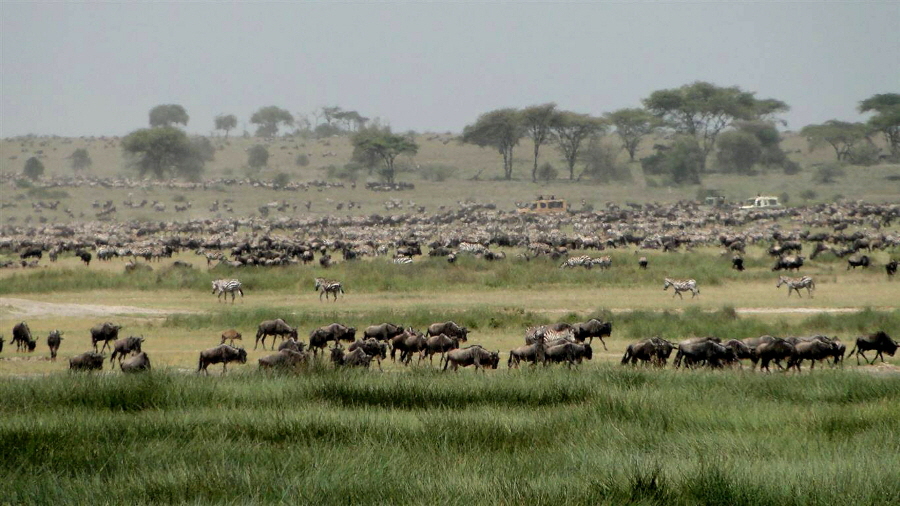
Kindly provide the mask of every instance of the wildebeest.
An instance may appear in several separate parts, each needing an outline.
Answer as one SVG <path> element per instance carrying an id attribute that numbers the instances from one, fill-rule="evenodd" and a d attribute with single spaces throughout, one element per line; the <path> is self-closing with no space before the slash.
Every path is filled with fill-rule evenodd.
<path id="1" fill-rule="evenodd" d="M 300 352 L 290 349 L 281 349 L 277 353 L 258 359 L 259 369 L 272 369 L 281 368 L 279 369 L 295 368 L 300 365 L 306 363 L 308 359 L 308 353 Z"/>
<path id="2" fill-rule="evenodd" d="M 34 341 L 29 327 L 26 322 L 20 322 L 13 327 L 13 337 L 12 342 L 16 344 L 16 348 L 17 352 L 25 350 L 30 351 L 34 351 Z"/>
<path id="3" fill-rule="evenodd" d="M 101 352 L 106 349 L 110 341 L 115 341 L 118 337 L 118 333 L 122 326 L 113 324 L 109 322 L 104 322 L 106 323 L 99 324 L 91 328 L 91 338 L 94 351 L 97 351 L 97 343 L 101 341 L 104 343 L 102 347 L 99 351 Z"/>
<path id="4" fill-rule="evenodd" d="M 858 366 L 860 355 L 870 364 L 874 364 L 875 360 L 880 356 L 884 363 L 883 353 L 887 352 L 889 356 L 893 356 L 900 345 L 883 331 L 879 331 L 875 333 L 865 336 L 858 337 L 854 347 L 850 352 L 849 356 L 856 354 Z M 870 362 L 864 354 L 864 351 L 875 350 L 876 354 Z"/>
<path id="5" fill-rule="evenodd" d="M 540 338 L 535 343 L 523 346 L 510 350 L 508 361 L 508 368 L 512 368 L 514 364 L 517 368 L 521 361 L 530 362 L 534 365 L 541 363 L 546 364 L 546 343 L 544 339 Z"/>
<path id="6" fill-rule="evenodd" d="M 437 336 L 432 336 L 426 339 L 424 352 L 424 356 L 428 358 L 431 365 L 433 365 L 433 355 L 439 353 L 441 354 L 441 358 L 439 362 L 439 366 L 443 364 L 446 352 L 459 348 L 459 337 L 450 337 L 442 334 Z"/>
<path id="7" fill-rule="evenodd" d="M 306 344 L 301 341 L 299 341 L 293 338 L 289 338 L 278 345 L 278 351 L 281 351 L 285 349 L 289 349 L 298 352 L 304 352 Z"/>
<path id="8" fill-rule="evenodd" d="M 555 363 L 566 362 L 570 367 L 575 364 L 576 354 L 575 343 L 563 339 L 556 342 L 549 342 L 545 351 L 545 363 Z"/>
<path id="9" fill-rule="evenodd" d="M 369 368 L 372 356 L 367 354 L 362 348 L 356 348 L 354 351 L 345 353 L 344 349 L 340 346 L 331 347 L 331 361 L 337 366 L 341 366 L 362 367 Z"/>
<path id="10" fill-rule="evenodd" d="M 0 352 L 2 352 L 4 343 L 5 343 L 4 337 L 1 334 L 0 337 Z"/>
<path id="11" fill-rule="evenodd" d="M 676 348 L 675 344 L 658 337 L 653 337 L 628 345 L 621 361 L 622 365 L 630 363 L 634 365 L 639 361 L 660 366 L 664 366 L 672 351 Z"/>
<path id="12" fill-rule="evenodd" d="M 83 250 L 78 250 L 75 252 L 75 256 L 79 257 L 84 264 L 88 267 L 92 259 L 92 255 L 88 252 Z"/>
<path id="13" fill-rule="evenodd" d="M 100 353 L 89 351 L 75 357 L 69 358 L 70 366 L 70 370 L 102 370 L 104 360 L 104 356 Z"/>
<path id="14" fill-rule="evenodd" d="M 723 346 L 733 352 L 733 358 L 732 363 L 736 363 L 740 366 L 740 360 L 745 359 L 753 359 L 753 354 L 752 349 L 747 344 L 740 340 L 732 339 L 723 343 Z"/>
<path id="15" fill-rule="evenodd" d="M 34 257 L 38 259 L 42 259 L 42 250 L 39 248 L 30 248 L 21 253 L 20 257 L 22 260 Z"/>
<path id="16" fill-rule="evenodd" d="M 452 321 L 449 321 L 441 323 L 434 323 L 429 326 L 426 332 L 426 337 L 429 337 L 443 334 L 449 337 L 457 337 L 462 342 L 467 342 L 467 337 L 469 330 L 465 327 L 459 325 Z"/>
<path id="17" fill-rule="evenodd" d="M 647 269 L 648 265 L 648 262 L 647 257 L 643 256 L 639 258 L 638 263 L 640 268 L 643 269 Z"/>
<path id="18" fill-rule="evenodd" d="M 889 277 L 891 277 L 895 275 L 898 269 L 898 261 L 896 260 L 892 260 L 885 265 L 886 272 Z"/>
<path id="19" fill-rule="evenodd" d="M 238 340 L 242 341 L 242 334 L 234 329 L 228 329 L 222 333 L 221 338 L 221 343 L 219 344 L 224 344 L 227 339 L 230 345 L 234 347 L 234 340 Z"/>
<path id="20" fill-rule="evenodd" d="M 400 350 L 400 362 L 407 365 L 411 362 L 413 354 L 420 353 L 419 362 L 424 358 L 423 352 L 427 345 L 427 339 L 425 335 L 410 328 L 403 334 L 393 339 L 391 343 L 392 347 L 391 354 L 392 360 L 394 360 L 396 351 Z"/>
<path id="21" fill-rule="evenodd" d="M 58 330 L 54 330 L 49 333 L 47 339 L 47 343 L 50 350 L 51 362 L 56 360 L 58 350 L 61 344 L 62 337 L 62 333 Z"/>
<path id="22" fill-rule="evenodd" d="M 787 369 L 796 368 L 800 373 L 802 360 L 810 360 L 811 364 L 811 369 L 814 369 L 816 361 L 826 359 L 834 356 L 834 350 L 836 346 L 829 340 L 811 339 L 798 342 L 794 345 L 795 350 L 788 363 Z"/>
<path id="23" fill-rule="evenodd" d="M 496 369 L 499 363 L 499 351 L 495 352 L 488 351 L 479 345 L 473 345 L 465 348 L 452 350 L 447 353 L 444 370 L 450 367 L 455 371 L 460 367 L 466 367 L 474 364 L 476 372 L 480 368 L 483 372 L 486 367 Z"/>
<path id="24" fill-rule="evenodd" d="M 338 323 L 332 323 L 332 324 L 315 329 L 309 333 L 309 345 L 315 355 L 317 355 L 319 349 L 324 349 L 330 340 L 336 344 L 343 340 L 351 342 L 355 340 L 355 335 L 356 329 L 352 327 L 348 327 Z"/>
<path id="25" fill-rule="evenodd" d="M 368 355 L 376 360 L 380 371 L 382 368 L 381 361 L 387 358 L 387 344 L 372 338 L 368 339 L 354 341 L 347 349 L 348 352 L 353 352 L 357 349 L 361 349 Z"/>
<path id="26" fill-rule="evenodd" d="M 774 362 L 779 368 L 783 369 L 780 363 L 783 360 L 787 360 L 794 355 L 795 347 L 789 342 L 780 338 L 775 338 L 771 341 L 763 342 L 756 347 L 753 351 L 754 357 L 760 364 L 760 368 L 770 372 L 769 363 Z"/>
<path id="27" fill-rule="evenodd" d="M 263 349 L 265 349 L 265 339 L 269 336 L 273 336 L 272 349 L 275 349 L 274 336 L 278 336 L 284 339 L 287 337 L 292 337 L 296 340 L 298 336 L 297 329 L 288 325 L 284 320 L 279 318 L 274 320 L 267 320 L 259 323 L 254 350 L 257 349 L 258 344 L 262 341 Z"/>
<path id="28" fill-rule="evenodd" d="M 745 270 L 744 263 L 744 259 L 740 256 L 735 255 L 737 256 L 733 256 L 732 261 L 732 268 L 741 272 Z"/>
<path id="29" fill-rule="evenodd" d="M 676 368 L 682 365 L 689 367 L 700 364 L 705 364 L 712 368 L 720 367 L 725 363 L 732 361 L 735 357 L 734 351 L 722 345 L 714 339 L 706 338 L 701 340 L 687 340 L 680 343 L 675 357 L 674 364 Z"/>
<path id="30" fill-rule="evenodd" d="M 151 371 L 151 364 L 149 358 L 145 352 L 141 352 L 136 355 L 124 361 L 120 361 L 120 369 L 125 373 L 134 373 L 146 371 Z"/>
<path id="31" fill-rule="evenodd" d="M 223 363 L 223 373 L 227 372 L 227 363 L 232 362 L 239 362 L 243 364 L 247 362 L 247 353 L 245 349 L 241 348 L 237 348 L 223 344 L 218 346 L 202 351 L 199 358 L 198 373 L 202 371 L 208 375 L 207 367 L 211 364 Z"/>
<path id="32" fill-rule="evenodd" d="M 870 264 L 870 258 L 866 255 L 861 255 L 859 258 L 852 257 L 848 259 L 848 265 L 847 270 L 854 269 L 857 267 L 869 268 Z"/>
<path id="33" fill-rule="evenodd" d="M 607 348 L 603 336 L 610 337 L 611 335 L 612 326 L 611 322 L 602 322 L 598 319 L 592 318 L 586 322 L 582 322 L 572 325 L 573 338 L 579 342 L 583 342 L 590 337 L 589 343 L 592 343 L 592 339 L 595 337 L 599 339 L 603 345 L 605 351 Z"/>
<path id="34" fill-rule="evenodd" d="M 791 255 L 792 256 L 784 256 L 779 258 L 776 262 L 771 271 L 788 270 L 798 270 L 804 265 L 804 257 Z"/>
<path id="35" fill-rule="evenodd" d="M 402 334 L 404 331 L 404 327 L 389 323 L 383 323 L 378 325 L 373 325 L 366 328 L 363 334 L 363 339 L 372 338 L 381 341 L 387 341 L 398 335 Z"/>
<path id="36" fill-rule="evenodd" d="M 113 345 L 113 351 L 110 358 L 110 362 L 112 363 L 114 359 L 118 356 L 120 364 L 126 355 L 140 353 L 142 352 L 141 346 L 144 340 L 144 336 L 135 337 L 134 335 L 127 338 L 116 340 Z"/>

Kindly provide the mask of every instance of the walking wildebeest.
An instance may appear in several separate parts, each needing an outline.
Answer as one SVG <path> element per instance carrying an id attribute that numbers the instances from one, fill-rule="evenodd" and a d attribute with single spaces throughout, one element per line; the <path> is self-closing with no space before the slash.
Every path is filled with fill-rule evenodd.
<path id="1" fill-rule="evenodd" d="M 79 257 L 86 266 L 90 266 L 89 265 L 92 259 L 92 254 L 83 250 L 78 250 L 75 252 L 75 256 Z"/>
<path id="2" fill-rule="evenodd" d="M 686 340 L 679 344 L 674 363 L 676 367 L 680 367 L 683 363 L 685 367 L 689 367 L 699 364 L 704 364 L 714 368 L 722 366 L 724 362 L 729 362 L 735 358 L 735 354 L 733 350 L 727 348 L 718 342 L 718 339 L 705 338 L 698 340 Z"/>
<path id="3" fill-rule="evenodd" d="M 433 366 L 433 355 L 439 353 L 441 354 L 441 358 L 439 362 L 439 367 L 444 363 L 446 351 L 459 348 L 459 337 L 450 337 L 442 334 L 437 336 L 432 336 L 426 339 L 426 345 L 424 350 L 424 356 L 428 358 L 431 366 Z"/>
<path id="4" fill-rule="evenodd" d="M 328 342 L 333 341 L 336 345 L 342 340 L 346 340 L 352 342 L 355 340 L 355 335 L 356 329 L 352 327 L 348 327 L 338 323 L 332 323 L 332 324 L 315 329 L 309 333 L 309 347 L 317 357 L 318 350 L 324 350 Z"/>
<path id="5" fill-rule="evenodd" d="M 26 322 L 20 322 L 13 327 L 13 337 L 12 342 L 16 344 L 16 351 L 34 351 L 34 346 L 31 332 Z"/>
<path id="6" fill-rule="evenodd" d="M 796 368 L 800 373 L 803 360 L 810 360 L 811 364 L 810 369 L 814 369 L 816 361 L 826 359 L 834 356 L 835 344 L 829 340 L 811 339 L 801 341 L 794 344 L 795 350 L 788 363 L 787 369 Z"/>
<path id="7" fill-rule="evenodd" d="M 486 367 L 496 369 L 499 363 L 499 351 L 495 352 L 488 351 L 479 345 L 473 345 L 466 348 L 452 350 L 447 353 L 444 370 L 450 367 L 455 371 L 460 367 L 466 367 L 474 364 L 476 372 L 480 368 L 483 373 Z"/>
<path id="8" fill-rule="evenodd" d="M 296 340 L 298 336 L 297 329 L 288 325 L 284 320 L 279 318 L 274 320 L 267 320 L 260 323 L 258 327 L 254 349 L 255 350 L 262 339 L 263 350 L 265 347 L 265 340 L 267 336 L 273 336 L 272 349 L 275 349 L 274 339 L 276 335 L 284 339 L 287 337 L 292 337 Z"/>
<path id="9" fill-rule="evenodd" d="M 219 344 L 224 344 L 227 339 L 230 345 L 234 347 L 234 340 L 242 340 L 242 334 L 234 329 L 230 329 L 223 332 L 221 336 L 221 343 Z"/>
<path id="10" fill-rule="evenodd" d="M 546 354 L 546 341 L 541 336 L 536 342 L 529 345 L 522 346 L 509 351 L 508 368 L 512 368 L 514 364 L 518 368 L 520 361 L 531 362 L 534 366 L 539 362 L 545 364 L 547 363 Z"/>
<path id="11" fill-rule="evenodd" d="M 893 277 L 896 273 L 898 269 L 898 264 L 900 264 L 897 260 L 892 260 L 885 265 L 886 272 L 889 277 Z"/>
<path id="12" fill-rule="evenodd" d="M 780 257 L 776 262 L 776 263 L 772 269 L 772 271 L 786 270 L 798 270 L 804 265 L 804 257 L 791 255 L 792 256 Z"/>
<path id="13" fill-rule="evenodd" d="M 352 352 L 359 348 L 363 350 L 368 355 L 376 360 L 380 371 L 382 370 L 381 361 L 387 359 L 387 344 L 379 341 L 371 337 L 370 339 L 354 341 L 347 349 L 348 352 Z"/>
<path id="14" fill-rule="evenodd" d="M 630 362 L 633 366 L 639 361 L 663 367 L 677 345 L 659 337 L 653 337 L 632 344 L 627 347 L 621 362 L 624 365 Z"/>
<path id="15" fill-rule="evenodd" d="M 736 255 L 732 259 L 732 268 L 741 272 L 745 270 L 744 263 L 744 259 L 741 257 Z"/>
<path id="16" fill-rule="evenodd" d="M 106 349 L 110 341 L 115 341 L 118 337 L 118 333 L 122 326 L 113 324 L 109 322 L 104 322 L 106 323 L 99 324 L 91 328 L 91 338 L 94 351 L 97 351 L 97 343 L 101 341 L 104 343 L 102 347 L 99 351 L 101 352 Z"/>
<path id="17" fill-rule="evenodd" d="M 429 337 L 443 334 L 449 337 L 458 337 L 461 342 L 467 342 L 468 329 L 459 325 L 452 321 L 431 324 L 428 328 L 425 335 Z"/>
<path id="18" fill-rule="evenodd" d="M 140 353 L 142 352 L 141 346 L 144 340 L 144 336 L 137 337 L 131 336 L 127 338 L 116 340 L 112 346 L 113 350 L 110 359 L 111 364 L 118 355 L 120 364 L 126 355 Z"/>
<path id="19" fill-rule="evenodd" d="M 854 347 L 850 352 L 849 356 L 856 354 L 858 366 L 860 355 L 870 364 L 874 364 L 875 360 L 880 357 L 884 363 L 883 353 L 887 352 L 889 356 L 893 356 L 900 345 L 883 331 L 879 331 L 874 334 L 858 337 Z M 870 363 L 864 352 L 864 351 L 875 350 L 876 354 Z"/>
<path id="20" fill-rule="evenodd" d="M 300 352 L 290 349 L 281 349 L 277 353 L 258 359 L 259 369 L 280 369 L 295 368 L 300 365 L 306 363 L 308 359 L 308 353 Z"/>
<path id="21" fill-rule="evenodd" d="M 547 343 L 547 347 L 545 353 L 545 363 L 555 363 L 566 362 L 569 367 L 574 366 L 576 357 L 575 343 L 564 339 L 561 339 L 554 342 Z"/>
<path id="22" fill-rule="evenodd" d="M 245 364 L 247 360 L 247 352 L 242 348 L 237 348 L 223 344 L 218 346 L 202 351 L 199 358 L 198 373 L 202 371 L 209 375 L 207 368 L 210 364 L 223 363 L 223 373 L 227 372 L 227 363 L 232 362 L 238 362 Z"/>
<path id="23" fill-rule="evenodd" d="M 341 366 L 362 367 L 369 368 L 372 356 L 367 354 L 362 348 L 357 348 L 351 352 L 345 353 L 342 347 L 339 345 L 331 348 L 331 361 L 337 366 Z"/>
<path id="24" fill-rule="evenodd" d="M 753 352 L 756 360 L 760 362 L 760 368 L 770 372 L 769 363 L 774 361 L 780 369 L 785 369 L 781 365 L 781 360 L 787 360 L 795 354 L 795 347 L 789 342 L 783 339 L 776 338 L 771 341 L 763 342 L 756 347 Z M 754 361 L 754 369 L 756 363 Z"/>
<path id="25" fill-rule="evenodd" d="M 576 341 L 584 343 L 585 339 L 590 338 L 589 343 L 592 343 L 592 339 L 595 337 L 599 339 L 603 345 L 605 351 L 607 348 L 603 336 L 610 337 L 611 335 L 612 326 L 611 322 L 602 322 L 597 319 L 593 318 L 585 322 L 577 323 L 572 325 L 573 337 Z"/>
<path id="26" fill-rule="evenodd" d="M 104 356 L 100 353 L 89 351 L 75 357 L 69 358 L 70 366 L 70 370 L 102 370 L 104 360 Z"/>
<path id="27" fill-rule="evenodd" d="M 866 255 L 862 255 L 858 258 L 852 257 L 848 259 L 848 265 L 847 270 L 854 269 L 857 267 L 869 268 L 870 264 L 870 258 Z"/>
<path id="28" fill-rule="evenodd" d="M 47 343 L 50 350 L 51 362 L 56 360 L 58 350 L 61 344 L 62 337 L 62 333 L 58 330 L 54 330 L 49 333 L 47 339 Z"/>
<path id="29" fill-rule="evenodd" d="M 424 358 L 424 351 L 427 345 L 427 338 L 422 334 L 411 329 L 398 337 L 402 339 L 398 342 L 396 337 L 392 343 L 392 360 L 396 350 L 401 350 L 400 361 L 405 365 L 409 365 L 414 353 L 420 353 L 419 362 Z"/>
<path id="30" fill-rule="evenodd" d="M 404 327 L 389 323 L 381 323 L 383 324 L 370 326 L 366 328 L 363 334 L 363 339 L 372 338 L 382 341 L 388 341 L 394 337 L 400 335 L 404 332 Z"/>
<path id="31" fill-rule="evenodd" d="M 151 364 L 149 358 L 145 352 L 141 352 L 136 355 L 124 361 L 120 361 L 120 369 L 125 373 L 134 373 L 146 371 L 151 371 Z"/>

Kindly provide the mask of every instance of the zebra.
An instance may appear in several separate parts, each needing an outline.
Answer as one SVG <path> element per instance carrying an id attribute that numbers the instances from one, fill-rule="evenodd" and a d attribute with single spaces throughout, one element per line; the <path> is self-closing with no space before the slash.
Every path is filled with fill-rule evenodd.
<path id="1" fill-rule="evenodd" d="M 594 259 L 586 255 L 574 257 L 569 258 L 564 262 L 560 266 L 561 269 L 565 268 L 584 267 L 588 269 L 592 267 Z"/>
<path id="2" fill-rule="evenodd" d="M 788 286 L 788 295 L 790 298 L 791 292 L 795 290 L 798 294 L 798 297 L 802 297 L 800 292 L 800 288 L 806 288 L 809 298 L 813 298 L 811 291 L 815 289 L 815 282 L 810 276 L 803 276 L 799 278 L 792 278 L 784 276 L 779 276 L 779 279 L 776 288 L 778 288 L 784 284 Z"/>
<path id="3" fill-rule="evenodd" d="M 107 261 L 116 256 L 119 256 L 118 252 L 115 249 L 102 247 L 97 251 L 97 256 L 99 260 L 103 261 Z"/>
<path id="4" fill-rule="evenodd" d="M 610 256 L 605 256 L 598 258 L 591 258 L 591 265 L 599 267 L 603 269 L 612 267 L 612 261 Z"/>
<path id="5" fill-rule="evenodd" d="M 401 256 L 394 258 L 392 261 L 393 264 L 401 265 L 412 264 L 413 262 L 412 258 L 408 256 Z"/>
<path id="6" fill-rule="evenodd" d="M 217 294 L 217 301 L 221 300 L 222 296 L 224 295 L 227 302 L 227 294 L 230 293 L 232 297 L 232 303 L 234 303 L 235 297 L 235 293 L 239 293 L 243 299 L 242 283 L 236 279 L 221 279 L 212 281 L 212 293 Z"/>
<path id="7" fill-rule="evenodd" d="M 328 294 L 331 293 L 334 297 L 334 301 L 336 301 L 339 293 L 343 294 L 344 292 L 341 281 L 331 280 L 323 278 L 315 278 L 315 291 L 320 291 L 320 302 L 324 294 L 327 302 L 328 298 Z"/>
<path id="8" fill-rule="evenodd" d="M 471 243 L 463 241 L 458 244 L 457 250 L 461 253 L 466 253 L 474 255 L 481 255 L 485 254 L 489 249 L 483 245 L 479 243 Z"/>
<path id="9" fill-rule="evenodd" d="M 683 299 L 681 292 L 690 291 L 692 292 L 692 299 L 700 293 L 700 291 L 697 287 L 697 283 L 694 279 L 682 280 L 666 278 L 664 280 L 664 285 L 663 289 L 667 290 L 670 286 L 674 288 L 674 292 L 673 298 L 677 295 Z"/>

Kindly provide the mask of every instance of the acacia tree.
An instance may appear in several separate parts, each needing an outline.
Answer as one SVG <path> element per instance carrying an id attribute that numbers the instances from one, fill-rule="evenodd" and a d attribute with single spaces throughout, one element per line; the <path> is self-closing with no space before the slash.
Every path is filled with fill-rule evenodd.
<path id="1" fill-rule="evenodd" d="M 416 155 L 419 146 L 410 138 L 392 133 L 388 127 L 383 128 L 370 128 L 361 130 L 353 136 L 352 141 L 354 148 L 354 160 L 380 160 L 383 165 L 380 172 L 384 180 L 389 183 L 394 183 L 395 177 L 395 159 L 401 155 Z"/>
<path id="2" fill-rule="evenodd" d="M 885 94 L 877 94 L 867 99 L 860 102 L 859 109 L 860 113 L 875 112 L 876 114 L 869 119 L 868 125 L 874 130 L 882 133 L 894 157 L 900 157 L 900 94 L 894 93 L 889 93 Z"/>
<path id="3" fill-rule="evenodd" d="M 552 127 L 557 146 L 566 161 L 569 172 L 569 179 L 574 180 L 574 168 L 577 161 L 582 143 L 585 139 L 594 136 L 601 135 L 606 130 L 607 125 L 604 119 L 587 115 L 567 111 L 559 113 Z"/>
<path id="4" fill-rule="evenodd" d="M 84 148 L 78 148 L 68 157 L 71 161 L 71 166 L 74 171 L 80 171 L 88 168 L 92 165 L 92 161 L 88 151 Z"/>
<path id="5" fill-rule="evenodd" d="M 225 133 L 225 137 L 227 140 L 230 130 L 236 128 L 237 124 L 237 120 L 236 116 L 232 114 L 226 115 L 219 115 L 215 117 L 215 130 L 223 130 Z"/>
<path id="6" fill-rule="evenodd" d="M 534 148 L 534 161 L 532 173 L 532 181 L 537 182 L 538 163 L 539 151 L 540 147 L 548 140 L 558 116 L 555 103 L 546 103 L 548 104 L 537 105 L 525 108 L 521 112 L 522 122 L 533 142 Z"/>
<path id="7" fill-rule="evenodd" d="M 834 149 L 837 161 L 842 161 L 849 158 L 852 150 L 857 143 L 868 138 L 868 130 L 866 125 L 857 122 L 853 123 L 836 120 L 829 120 L 822 124 L 807 125 L 799 132 L 807 139 L 810 150 L 827 143 Z"/>
<path id="8" fill-rule="evenodd" d="M 122 139 L 122 147 L 141 177 L 148 174 L 159 179 L 175 176 L 183 177 L 193 180 L 198 180 L 207 157 L 198 151 L 195 146 L 183 131 L 174 127 L 158 127 L 154 128 L 136 130 Z"/>
<path id="9" fill-rule="evenodd" d="M 511 108 L 494 110 L 481 115 L 473 125 L 469 125 L 464 128 L 461 141 L 465 143 L 475 144 L 481 147 L 492 147 L 498 150 L 503 158 L 503 165 L 504 179 L 512 180 L 513 150 L 525 133 L 525 128 L 521 120 L 521 116 L 517 110 Z"/>
<path id="10" fill-rule="evenodd" d="M 701 167 L 705 169 L 706 158 L 715 146 L 716 139 L 720 132 L 737 120 L 750 120 L 773 116 L 778 113 L 787 111 L 789 107 L 785 103 L 775 99 L 755 99 L 754 93 L 744 91 L 737 87 L 719 87 L 710 83 L 700 81 L 679 88 L 654 91 L 643 103 L 648 111 L 663 121 L 678 133 L 694 136 L 703 154 Z"/>
<path id="11" fill-rule="evenodd" d="M 189 120 L 189 117 L 186 111 L 181 105 L 175 104 L 164 104 L 157 106 L 150 110 L 149 115 L 149 123 L 151 127 L 166 127 L 178 124 L 186 126 Z"/>
<path id="12" fill-rule="evenodd" d="M 36 180 L 44 174 L 45 167 L 43 163 L 37 158 L 32 156 L 26 160 L 23 171 L 23 175 L 27 177 L 32 180 Z"/>
<path id="13" fill-rule="evenodd" d="M 259 144 L 257 144 L 248 149 L 248 165 L 249 167 L 258 171 L 267 165 L 270 155 L 266 146 Z"/>
<path id="14" fill-rule="evenodd" d="M 636 152 L 641 140 L 659 127 L 661 123 L 659 119 L 645 110 L 638 108 L 624 108 L 607 114 L 607 119 L 615 128 L 616 134 L 622 139 L 622 146 L 628 153 L 631 161 L 634 161 Z"/>
<path id="15" fill-rule="evenodd" d="M 280 125 L 289 126 L 294 124 L 293 116 L 286 110 L 275 106 L 268 106 L 258 109 L 251 117 L 250 122 L 254 124 L 258 125 L 256 135 L 266 138 L 271 138 L 276 136 Z"/>

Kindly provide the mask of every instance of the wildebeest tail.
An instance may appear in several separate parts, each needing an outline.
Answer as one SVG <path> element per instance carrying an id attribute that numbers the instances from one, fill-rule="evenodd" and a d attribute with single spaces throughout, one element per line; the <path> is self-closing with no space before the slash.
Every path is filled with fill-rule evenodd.
<path id="1" fill-rule="evenodd" d="M 621 361 L 622 366 L 623 365 L 627 364 L 630 359 L 631 359 L 632 353 L 632 347 L 630 344 L 626 349 L 626 350 Z"/>

